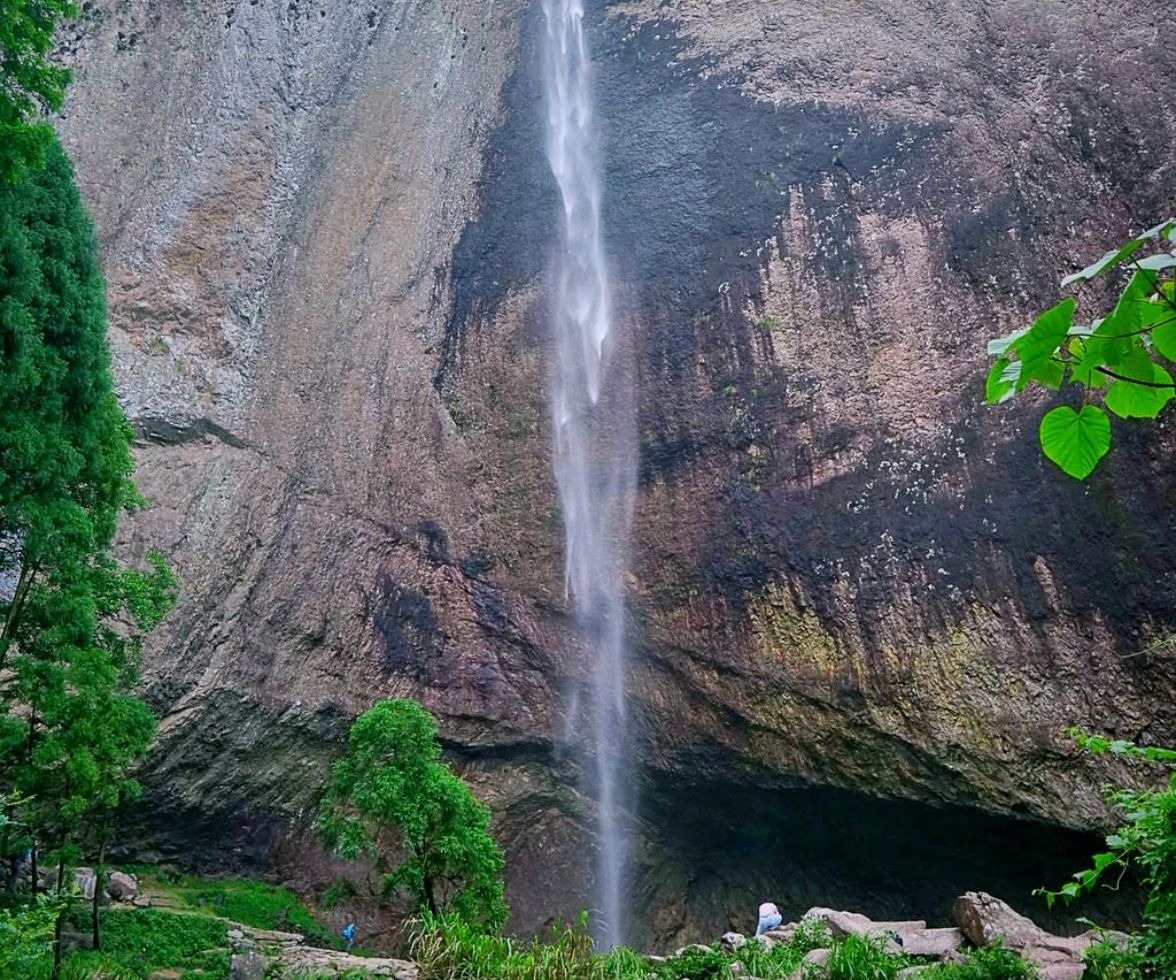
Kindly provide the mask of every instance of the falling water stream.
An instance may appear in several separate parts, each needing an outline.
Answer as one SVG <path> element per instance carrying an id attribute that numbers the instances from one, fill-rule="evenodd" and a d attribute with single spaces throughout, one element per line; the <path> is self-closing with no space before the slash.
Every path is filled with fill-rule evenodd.
<path id="1" fill-rule="evenodd" d="M 560 245 L 555 266 L 551 310 L 556 354 L 551 383 L 555 469 L 566 532 L 566 585 L 581 631 L 594 654 L 588 745 L 598 812 L 597 937 L 604 946 L 618 945 L 624 937 L 626 838 L 622 815 L 629 803 L 625 778 L 624 605 L 622 572 L 634 490 L 634 453 L 627 423 L 628 392 L 619 362 L 610 277 L 602 233 L 601 178 L 590 59 L 584 32 L 582 0 L 543 0 L 545 26 L 543 75 L 546 98 L 547 152 L 563 203 Z"/>

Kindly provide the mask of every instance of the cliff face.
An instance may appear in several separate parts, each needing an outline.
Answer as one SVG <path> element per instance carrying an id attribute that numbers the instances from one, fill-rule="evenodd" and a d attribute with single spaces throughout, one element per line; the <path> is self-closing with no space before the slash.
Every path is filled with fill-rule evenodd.
<path id="1" fill-rule="evenodd" d="M 1059 731 L 1072 722 L 1141 739 L 1176 739 L 1171 657 L 1135 654 L 1173 625 L 1171 437 L 1165 424 L 1117 426 L 1115 459 L 1086 486 L 1068 481 L 1039 458 L 1033 406 L 982 407 L 983 344 L 1053 302 L 1061 274 L 1166 212 L 1176 190 L 1176 113 L 1161 93 L 1176 83 L 1176 58 L 1138 2 L 641 0 L 592 7 L 607 177 L 607 225 L 637 388 L 641 478 L 630 581 L 635 773 L 646 799 L 637 867 L 643 930 L 662 940 L 722 924 L 752 887 L 931 914 L 955 887 L 1001 888 L 999 854 L 953 881 L 952 856 L 976 837 L 1018 835 L 1037 855 L 1012 885 L 1028 889 L 1086 844 L 997 817 L 1090 828 L 1104 819 L 1098 767 L 1076 756 Z M 65 47 L 78 75 L 61 126 L 102 240 L 120 393 L 139 432 L 139 484 L 154 506 L 125 528 L 127 551 L 162 546 L 183 580 L 183 599 L 147 652 L 147 689 L 164 716 L 149 779 L 157 819 L 188 852 L 306 859 L 296 831 L 350 716 L 380 696 L 417 696 L 438 715 L 447 744 L 496 813 L 520 928 L 587 902 L 592 855 L 569 704 L 590 660 L 570 630 L 562 584 L 562 534 L 549 467 L 543 281 L 556 219 L 540 134 L 536 6 L 520 0 L 377 0 L 370 3 L 93 0 Z M 758 858 L 801 836 L 782 864 Z M 840 857 L 834 826 L 858 842 Z M 858 834 L 864 804 L 878 839 Z"/>

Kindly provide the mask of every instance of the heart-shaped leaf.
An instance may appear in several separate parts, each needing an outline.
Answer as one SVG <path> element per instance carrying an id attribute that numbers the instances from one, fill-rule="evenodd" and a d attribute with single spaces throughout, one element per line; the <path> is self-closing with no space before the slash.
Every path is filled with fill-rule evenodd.
<path id="1" fill-rule="evenodd" d="M 1056 407 L 1043 417 L 1039 432 L 1042 449 L 1046 456 L 1068 474 L 1078 479 L 1086 479 L 1110 448 L 1111 437 L 1109 420 L 1102 410 L 1092 405 L 1086 405 L 1078 412 L 1067 406 Z"/>

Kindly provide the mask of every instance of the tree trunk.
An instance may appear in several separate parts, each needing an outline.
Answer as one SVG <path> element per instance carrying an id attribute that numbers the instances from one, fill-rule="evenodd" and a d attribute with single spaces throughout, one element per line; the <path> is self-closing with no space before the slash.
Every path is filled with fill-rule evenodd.
<path id="1" fill-rule="evenodd" d="M 100 913 L 100 896 L 102 892 L 105 873 L 104 863 L 105 857 L 106 835 L 105 821 L 103 821 L 100 831 L 98 858 L 95 869 L 95 879 L 91 910 L 92 940 L 93 948 L 96 952 L 101 949 Z"/>
<path id="2" fill-rule="evenodd" d="M 26 556 L 22 563 L 18 581 L 4 621 L 0 628 L 0 669 L 3 668 L 14 637 L 29 589 L 38 569 L 37 562 L 30 562 Z"/>
<path id="3" fill-rule="evenodd" d="M 54 964 L 52 974 L 52 980 L 58 980 L 62 961 L 62 934 L 66 907 L 62 900 L 65 893 L 65 835 L 63 834 L 59 843 L 59 857 L 57 871 L 57 897 L 59 908 L 55 924 L 54 935 Z"/>
<path id="4" fill-rule="evenodd" d="M 35 838 L 31 844 L 30 857 L 31 885 L 31 895 L 35 899 L 39 891 L 39 878 L 37 854 L 37 843 Z"/>
<path id="5" fill-rule="evenodd" d="M 60 973 L 62 957 L 62 943 L 61 939 L 65 914 L 64 909 L 58 911 L 58 913 L 55 924 L 54 935 L 54 963 L 51 976 L 53 980 L 58 980 Z"/>

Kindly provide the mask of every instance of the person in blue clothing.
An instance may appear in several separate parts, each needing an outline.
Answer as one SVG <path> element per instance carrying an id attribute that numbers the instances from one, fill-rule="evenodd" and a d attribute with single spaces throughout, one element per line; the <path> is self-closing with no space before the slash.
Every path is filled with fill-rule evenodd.
<path id="1" fill-rule="evenodd" d="M 342 937 L 345 941 L 347 950 L 350 951 L 354 944 L 355 939 L 356 927 L 353 921 L 349 921 L 342 931 Z"/>
<path id="2" fill-rule="evenodd" d="M 765 902 L 759 906 L 759 917 L 755 936 L 758 937 L 770 930 L 779 927 L 782 922 L 782 917 L 776 905 L 770 902 Z"/>

